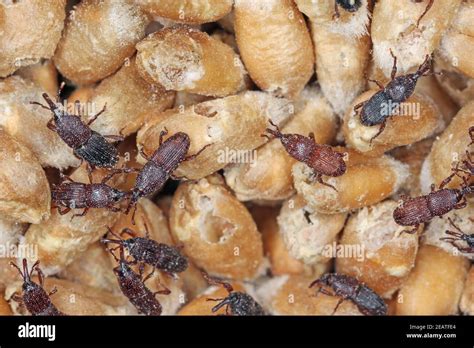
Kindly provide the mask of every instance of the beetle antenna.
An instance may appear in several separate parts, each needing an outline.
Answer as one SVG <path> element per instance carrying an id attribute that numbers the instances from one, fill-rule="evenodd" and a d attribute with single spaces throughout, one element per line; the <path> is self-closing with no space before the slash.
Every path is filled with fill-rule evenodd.
<path id="1" fill-rule="evenodd" d="M 17 269 L 19 273 L 23 279 L 25 281 L 26 281 L 26 277 L 25 275 L 19 267 L 19 266 L 12 261 L 10 262 L 10 266 L 11 266 Z"/>

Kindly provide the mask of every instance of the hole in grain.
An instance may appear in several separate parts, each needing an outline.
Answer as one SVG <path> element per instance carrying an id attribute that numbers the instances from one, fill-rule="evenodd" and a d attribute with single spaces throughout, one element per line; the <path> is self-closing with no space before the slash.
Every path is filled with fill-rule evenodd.
<path id="1" fill-rule="evenodd" d="M 207 242 L 212 243 L 217 243 L 224 240 L 226 236 L 232 235 L 236 229 L 235 225 L 231 223 L 225 218 L 213 215 L 213 207 L 214 203 L 209 196 L 201 196 L 199 200 L 199 207 L 202 211 L 202 215 L 200 225 L 200 233 L 201 239 Z"/>

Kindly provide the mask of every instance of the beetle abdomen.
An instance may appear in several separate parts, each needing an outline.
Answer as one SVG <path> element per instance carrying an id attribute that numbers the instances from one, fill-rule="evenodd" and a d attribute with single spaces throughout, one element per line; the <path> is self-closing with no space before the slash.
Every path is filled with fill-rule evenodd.
<path id="1" fill-rule="evenodd" d="M 60 185 L 52 188 L 51 193 L 52 197 L 52 201 L 59 205 L 71 208 L 82 208 L 86 207 L 86 184 L 80 183 L 63 183 Z"/>
<path id="2" fill-rule="evenodd" d="M 74 151 L 76 155 L 82 158 L 92 165 L 99 167 L 113 167 L 118 161 L 118 153 L 116 148 L 103 137 L 103 136 L 96 132 L 92 131 L 91 136 L 82 146 L 78 148 Z"/>
<path id="3" fill-rule="evenodd" d="M 360 285 L 356 294 L 353 299 L 353 300 L 357 305 L 360 311 L 367 315 L 387 315 L 387 306 L 383 299 L 371 289 L 365 285 Z"/>
<path id="4" fill-rule="evenodd" d="M 433 216 L 428 206 L 427 198 L 424 196 L 414 198 L 406 201 L 400 206 L 395 209 L 393 215 L 394 219 L 397 224 L 404 226 L 411 226 L 430 221 Z"/>
<path id="5" fill-rule="evenodd" d="M 455 204 L 458 203 L 458 198 L 457 191 L 452 189 L 443 189 L 438 191 L 430 193 L 427 197 L 427 205 L 433 216 L 440 216 L 445 214 L 449 212 L 453 209 Z"/>
<path id="6" fill-rule="evenodd" d="M 371 126 L 380 124 L 391 114 L 390 103 L 388 96 L 382 91 L 380 91 L 375 94 L 363 105 L 360 115 L 360 119 L 362 124 L 366 126 Z"/>
<path id="7" fill-rule="evenodd" d="M 166 172 L 170 174 L 176 169 L 179 164 L 183 161 L 186 156 L 190 146 L 190 140 L 188 135 L 182 132 L 178 132 L 172 136 L 162 143 L 160 147 L 156 150 L 152 157 L 152 161 L 162 168 Z"/>
<path id="8" fill-rule="evenodd" d="M 317 173 L 322 174 L 328 176 L 336 177 L 341 175 L 345 173 L 346 169 L 346 165 L 341 155 L 337 152 L 333 151 L 331 147 L 327 145 L 321 145 L 316 148 L 312 154 L 311 158 L 306 161 L 307 165 L 314 169 Z"/>

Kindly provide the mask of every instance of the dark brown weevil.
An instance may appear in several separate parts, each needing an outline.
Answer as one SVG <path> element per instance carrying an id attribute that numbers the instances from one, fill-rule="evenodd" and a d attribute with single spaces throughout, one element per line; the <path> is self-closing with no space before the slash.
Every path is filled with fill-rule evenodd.
<path id="1" fill-rule="evenodd" d="M 421 64 L 416 72 L 411 74 L 403 75 L 396 77 L 397 69 L 397 59 L 391 51 L 394 61 L 391 76 L 391 80 L 385 87 L 379 82 L 375 80 L 370 80 L 378 85 L 380 90 L 373 95 L 370 99 L 358 104 L 354 108 L 354 112 L 361 108 L 360 121 L 365 126 L 371 126 L 380 125 L 379 132 L 369 141 L 371 142 L 381 134 L 385 128 L 386 124 L 388 118 L 396 114 L 399 108 L 401 103 L 405 102 L 413 93 L 419 78 L 425 76 L 432 74 L 432 59 L 427 55 L 425 61 Z"/>
<path id="2" fill-rule="evenodd" d="M 83 122 L 79 116 L 68 113 L 56 103 L 45 93 L 41 94 L 49 106 L 34 101 L 29 103 L 37 105 L 49 110 L 53 113 L 53 118 L 47 123 L 47 127 L 58 134 L 61 139 L 70 147 L 73 149 L 74 153 L 79 159 L 84 160 L 92 167 L 98 167 L 111 168 L 115 166 L 118 161 L 118 151 L 113 145 L 106 140 L 106 138 L 116 141 L 124 140 L 122 136 L 108 135 L 104 136 L 92 130 L 89 126 L 106 110 L 106 106 L 86 123 Z M 60 90 L 61 91 L 64 84 L 62 84 Z M 57 100 L 59 100 L 59 91 Z"/>
<path id="3" fill-rule="evenodd" d="M 57 208 L 60 215 L 64 215 L 72 209 L 85 209 L 79 214 L 74 214 L 71 219 L 78 216 L 85 216 L 90 208 L 105 208 L 115 212 L 120 212 L 122 208 L 115 206 L 128 196 L 128 193 L 119 190 L 109 186 L 105 183 L 117 173 L 113 172 L 108 175 L 99 183 L 92 183 L 92 176 L 89 171 L 89 176 L 90 184 L 76 182 L 66 175 L 60 174 L 62 182 L 58 185 L 53 185 L 51 190 L 52 202 L 52 208 Z"/>
<path id="4" fill-rule="evenodd" d="M 340 299 L 335 308 L 333 314 L 337 311 L 338 307 L 346 300 L 350 300 L 358 307 L 359 311 L 365 315 L 387 315 L 387 306 L 383 299 L 367 286 L 356 279 L 347 275 L 332 273 L 327 273 L 310 284 L 309 289 L 316 285 L 320 286 L 317 293 L 321 292 L 322 293 L 331 296 L 339 296 Z M 333 292 L 328 291 L 325 287 L 331 288 Z"/>
<path id="5" fill-rule="evenodd" d="M 128 228 L 124 228 L 119 235 L 114 232 L 108 227 L 108 232 L 118 238 L 116 239 L 101 238 L 101 243 L 107 243 L 118 244 L 119 247 L 123 246 L 134 260 L 138 262 L 150 265 L 169 274 L 174 274 L 182 272 L 186 270 L 188 266 L 188 261 L 180 252 L 178 248 L 163 243 L 159 243 L 154 240 L 149 238 L 149 232 L 146 224 L 145 226 L 146 232 L 145 238 L 141 237 L 136 237 L 134 232 Z M 124 234 L 128 234 L 133 238 L 124 239 L 120 236 Z"/>
<path id="6" fill-rule="evenodd" d="M 181 179 L 172 175 L 173 172 L 182 162 L 193 159 L 212 144 L 206 145 L 195 154 L 187 156 L 190 145 L 190 138 L 186 133 L 178 132 L 167 139 L 163 142 L 163 137 L 169 132 L 165 129 L 160 132 L 159 145 L 158 149 L 149 157 L 141 148 L 140 153 L 147 161 L 141 170 L 129 169 L 127 171 L 137 171 L 139 172 L 133 189 L 130 194 L 130 200 L 126 212 L 128 214 L 132 207 L 136 205 L 137 201 L 142 197 L 147 196 L 160 191 L 166 182 L 171 177 L 177 179 Z"/>
<path id="7" fill-rule="evenodd" d="M 314 138 L 314 134 L 310 133 L 308 137 L 298 134 L 282 134 L 278 126 L 270 120 L 269 121 L 275 129 L 266 128 L 266 132 L 279 139 L 287 152 L 291 156 L 297 160 L 306 164 L 313 170 L 314 179 L 318 182 L 324 185 L 332 188 L 337 191 L 335 187 L 322 181 L 322 175 L 333 177 L 337 177 L 343 175 L 346 171 L 346 165 L 344 160 L 345 154 L 333 150 L 331 146 L 327 145 L 317 144 Z M 268 134 L 263 134 L 267 138 L 271 138 Z"/>
<path id="8" fill-rule="evenodd" d="M 434 184 L 431 185 L 431 191 L 429 194 L 413 198 L 402 195 L 402 203 L 393 211 L 393 216 L 396 223 L 403 226 L 413 226 L 413 230 L 404 230 L 403 232 L 412 234 L 418 230 L 420 224 L 429 222 L 436 216 L 440 217 L 449 212 L 455 209 L 461 209 L 467 206 L 466 195 L 474 192 L 474 185 L 469 184 L 468 179 L 472 175 L 465 176 L 461 176 L 457 173 L 461 172 L 465 173 L 465 171 L 457 167 L 453 169 L 453 173 L 445 179 L 444 178 L 437 191 Z M 459 189 L 450 189 L 444 188 L 451 180 L 455 176 L 459 176 L 463 181 Z"/>
<path id="9" fill-rule="evenodd" d="M 34 263 L 29 273 L 28 269 L 27 260 L 23 258 L 23 271 L 14 263 L 10 261 L 10 265 L 18 270 L 23 280 L 22 291 L 23 289 L 23 295 L 19 296 L 15 294 L 12 299 L 25 305 L 26 309 L 34 316 L 61 316 L 65 314 L 58 310 L 51 301 L 50 296 L 57 292 L 56 288 L 52 290 L 49 294 L 44 290 L 43 286 L 44 276 L 39 267 L 39 260 Z M 36 269 L 40 285 L 31 280 L 32 274 Z"/>
<path id="10" fill-rule="evenodd" d="M 266 314 L 263 309 L 249 294 L 242 292 L 234 291 L 233 287 L 229 283 L 218 280 L 209 276 L 206 272 L 202 272 L 203 276 L 210 284 L 217 285 L 222 285 L 227 291 L 229 295 L 227 297 L 214 299 L 215 298 L 208 298 L 207 301 L 221 301 L 217 305 L 212 308 L 213 313 L 217 311 L 225 305 L 226 315 L 241 316 L 261 316 Z"/>
<path id="11" fill-rule="evenodd" d="M 455 231 L 447 230 L 444 232 L 452 237 L 445 237 L 439 239 L 450 243 L 461 252 L 466 253 L 474 253 L 474 234 L 466 234 L 448 217 L 450 224 L 457 230 Z M 463 242 L 468 246 L 462 246 L 457 243 Z"/>
<path id="12" fill-rule="evenodd" d="M 117 278 L 120 288 L 122 292 L 136 308 L 140 314 L 143 314 L 153 316 L 161 315 L 162 311 L 162 306 L 156 298 L 155 296 L 159 294 L 169 295 L 170 290 L 164 287 L 164 290 L 161 290 L 154 293 L 145 286 L 145 282 L 152 276 L 154 270 L 144 278 L 142 278 L 142 273 L 138 274 L 131 269 L 130 262 L 125 259 L 124 250 L 123 246 L 120 244 L 120 260 L 116 257 L 112 250 L 109 250 L 115 259 L 119 264 L 113 270 Z"/>

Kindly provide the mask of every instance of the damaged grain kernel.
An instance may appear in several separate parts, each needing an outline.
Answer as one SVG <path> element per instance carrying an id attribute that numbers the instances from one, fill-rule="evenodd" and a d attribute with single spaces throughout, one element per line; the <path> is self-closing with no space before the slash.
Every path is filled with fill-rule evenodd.
<path id="1" fill-rule="evenodd" d="M 159 146 L 160 133 L 167 128 L 169 137 L 178 132 L 185 132 L 190 138 L 190 148 L 187 154 L 192 155 L 207 145 L 206 149 L 195 158 L 182 163 L 173 174 L 178 177 L 185 177 L 189 179 L 199 179 L 211 174 L 225 167 L 230 161 L 231 156 L 238 154 L 251 155 L 254 149 L 265 143 L 265 139 L 261 136 L 268 125 L 268 118 L 278 125 L 283 125 L 292 114 L 292 106 L 287 99 L 273 97 L 265 92 L 248 91 L 237 95 L 208 101 L 182 109 L 169 110 L 150 118 L 149 122 L 138 132 L 137 141 L 138 147 L 148 154 L 153 153 Z M 141 155 L 138 162 L 143 162 Z"/>
<path id="2" fill-rule="evenodd" d="M 89 84 L 100 80 L 116 71 L 128 57 L 132 56 L 135 51 L 135 44 L 145 36 L 145 29 L 148 23 L 148 18 L 139 7 L 128 2 L 118 1 L 105 1 L 99 2 L 90 0 L 86 0 L 75 6 L 69 14 L 65 29 L 54 56 L 54 62 L 60 73 L 77 84 Z"/>
<path id="3" fill-rule="evenodd" d="M 347 153 L 346 158 L 347 172 L 338 178 L 329 178 L 325 181 L 337 190 L 316 182 L 311 179 L 312 170 L 303 163 L 298 163 L 293 166 L 292 172 L 296 190 L 305 200 L 309 206 L 317 212 L 331 214 L 345 212 L 374 204 L 381 201 L 397 192 L 408 176 L 408 166 L 388 156 L 375 157 L 367 157 L 350 149 L 337 147 L 336 151 Z"/>
<path id="4" fill-rule="evenodd" d="M 378 92 L 377 90 L 371 90 L 364 93 L 354 100 L 351 107 L 347 111 L 344 119 L 343 130 L 344 136 L 348 145 L 369 156 L 378 156 L 396 147 L 411 144 L 430 136 L 441 130 L 444 126 L 444 121 L 441 114 L 436 106 L 431 99 L 423 95 L 415 93 L 404 102 L 400 103 L 397 109 L 387 119 L 385 129 L 377 136 L 382 125 L 367 126 L 363 125 L 360 117 L 362 108 L 354 112 L 354 106 L 359 104 L 368 100 Z M 389 102 L 382 106 L 382 112 L 389 112 L 394 105 Z"/>
<path id="5" fill-rule="evenodd" d="M 129 60 L 113 75 L 101 81 L 99 85 L 94 89 L 90 99 L 90 105 L 95 108 L 94 112 L 90 112 L 87 119 L 89 119 L 105 105 L 107 105 L 106 109 L 102 115 L 91 125 L 91 129 L 105 135 L 118 135 L 127 136 L 137 131 L 147 120 L 151 112 L 159 112 L 171 107 L 173 104 L 175 92 L 165 92 L 162 86 L 155 84 L 151 84 L 146 81 L 139 75 L 135 62 L 135 57 Z"/>
<path id="6" fill-rule="evenodd" d="M 245 88 L 244 77 L 245 71 L 239 57 L 235 53 L 231 47 L 201 31 L 184 26 L 179 26 L 164 29 L 152 34 L 137 44 L 137 59 L 138 71 L 147 81 L 160 84 L 168 90 L 185 91 L 210 96 L 221 97 L 237 93 Z"/>
<path id="7" fill-rule="evenodd" d="M 233 0 L 162 0 L 158 1 L 148 0 L 135 0 L 135 3 L 139 5 L 144 11 L 156 17 L 162 17 L 179 23 L 196 24 L 201 24 L 216 21 L 225 16 L 232 10 Z"/>
<path id="8" fill-rule="evenodd" d="M 457 114 L 449 125 L 437 139 L 433 144 L 430 154 L 426 158 L 423 164 L 420 179 L 420 184 L 423 193 L 429 193 L 431 184 L 439 184 L 452 173 L 451 169 L 458 161 L 462 161 L 466 159 L 466 151 L 470 151 L 471 157 L 474 153 L 468 145 L 471 141 L 469 133 L 469 129 L 473 124 L 474 100 L 464 106 Z M 457 187 L 462 181 L 459 177 L 454 177 L 447 187 Z"/>
<path id="9" fill-rule="evenodd" d="M 303 198 L 297 195 L 285 201 L 278 217 L 278 223 L 281 235 L 285 245 L 290 255 L 308 265 L 313 265 L 327 262 L 336 256 L 335 249 L 337 236 L 344 226 L 346 220 L 347 214 L 343 213 L 337 214 L 326 214 L 318 213 L 308 206 Z"/>
<path id="10" fill-rule="evenodd" d="M 38 161 L 31 151 L 0 128 L 0 212 L 2 217 L 20 222 L 25 222 L 38 224 L 50 217 L 50 204 L 51 198 L 49 184 L 45 174 Z"/>
<path id="11" fill-rule="evenodd" d="M 436 78 L 444 92 L 448 95 L 461 107 L 465 106 L 470 101 L 474 99 L 474 79 L 467 76 L 460 72 L 453 66 L 437 54 L 435 68 L 442 74 L 437 74 Z"/>
<path id="12" fill-rule="evenodd" d="M 371 29 L 371 36 L 373 44 L 373 57 L 376 67 L 381 68 L 385 75 L 389 77 L 392 66 L 391 50 L 399 60 L 399 73 L 405 73 L 422 63 L 426 55 L 430 54 L 439 47 L 442 35 L 449 27 L 462 0 L 444 1 L 435 1 L 430 9 L 417 25 L 418 20 L 427 7 L 426 1 L 403 1 L 381 0 L 375 4 L 373 13 Z"/>
<path id="13" fill-rule="evenodd" d="M 314 72 L 314 56 L 311 38 L 303 17 L 292 0 L 268 0 L 264 1 L 244 0 L 236 0 L 234 5 L 235 11 L 235 29 L 237 42 L 240 53 L 251 78 L 261 89 L 291 98 L 295 98 L 304 87 Z"/>
<path id="14" fill-rule="evenodd" d="M 180 185 L 174 195 L 170 215 L 170 228 L 176 241 L 184 245 L 183 252 L 198 266 L 211 275 L 220 277 L 236 279 L 253 279 L 260 274 L 263 257 L 263 252 L 261 236 L 247 208 L 235 198 L 232 194 L 224 185 L 223 179 L 216 175 L 194 182 L 187 182 Z"/>
<path id="15" fill-rule="evenodd" d="M 474 78 L 474 65 L 472 57 L 474 50 L 474 31 L 472 28 L 472 24 L 474 20 L 474 3 L 467 1 L 462 2 L 449 30 L 444 35 L 442 39 L 439 51 L 440 56 L 444 58 L 448 62 L 458 71 L 466 75 L 471 78 Z"/>
<path id="16" fill-rule="evenodd" d="M 336 268 L 337 272 L 355 277 L 366 284 L 384 298 L 390 298 L 400 287 L 414 266 L 418 247 L 418 234 L 401 233 L 404 227 L 397 225 L 393 219 L 393 211 L 397 206 L 397 201 L 387 200 L 372 206 L 363 208 L 349 218 L 337 248 L 341 251 L 336 259 Z"/>
<path id="17" fill-rule="evenodd" d="M 280 139 L 274 139 L 254 151 L 250 158 L 244 158 L 236 157 L 233 163 L 224 169 L 224 175 L 227 183 L 232 189 L 239 200 L 244 201 L 252 200 L 270 202 L 279 201 L 290 197 L 294 192 L 293 181 L 291 175 L 291 167 L 298 161 L 291 157 L 282 145 Z M 295 102 L 295 115 L 282 129 L 282 133 L 295 133 L 306 135 L 312 132 L 318 145 L 330 143 L 335 139 L 337 123 L 335 115 L 317 87 L 306 87 Z"/>
<path id="18" fill-rule="evenodd" d="M 467 259 L 461 256 L 455 256 L 436 247 L 428 245 L 422 245 L 418 252 L 414 268 L 404 283 L 397 295 L 396 315 L 452 315 L 457 314 L 459 301 L 462 293 L 464 283 L 469 267 L 469 263 Z"/>
<path id="19" fill-rule="evenodd" d="M 0 4 L 0 53 L 0 77 L 5 77 L 11 74 L 20 68 L 38 63 L 42 59 L 48 59 L 52 57 L 54 53 L 62 32 L 64 24 L 66 0 L 49 1 L 39 0 L 30 0 L 28 1 L 2 1 Z"/>

